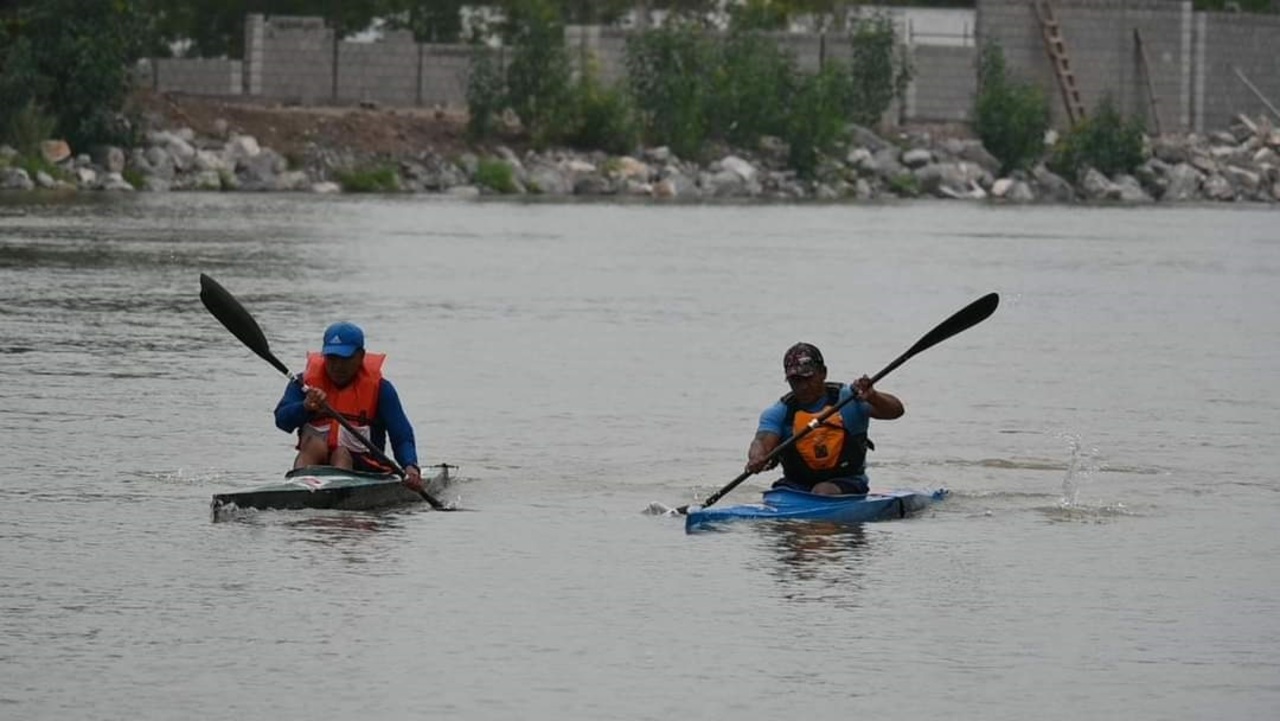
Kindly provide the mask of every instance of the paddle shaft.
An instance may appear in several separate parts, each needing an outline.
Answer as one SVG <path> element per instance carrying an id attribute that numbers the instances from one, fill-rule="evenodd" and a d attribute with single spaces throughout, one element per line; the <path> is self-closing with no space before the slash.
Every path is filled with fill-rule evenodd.
<path id="1" fill-rule="evenodd" d="M 905 352 L 869 379 L 872 386 L 915 355 L 973 326 L 989 317 L 998 305 L 998 293 L 989 293 L 957 312 L 930 331 Z M 852 395 L 832 406 L 813 419 L 800 431 L 778 445 L 764 458 L 766 464 L 815 430 L 828 418 L 857 397 Z M 739 476 L 707 498 L 701 505 L 705 508 L 711 506 L 756 472 L 745 469 Z M 676 508 L 679 514 L 687 514 L 688 505 Z"/>
<path id="2" fill-rule="evenodd" d="M 228 330 L 251 350 L 289 378 L 291 382 L 296 382 L 304 391 L 308 390 L 300 376 L 295 376 L 270 350 L 267 339 L 254 318 L 233 295 L 208 275 L 201 274 L 201 299 L 206 307 Z M 358 439 L 374 458 L 392 468 L 402 480 L 406 478 L 406 472 L 344 417 L 333 409 L 327 402 L 322 402 L 322 410 Z M 414 489 L 434 510 L 453 510 L 422 489 Z"/>
<path id="3" fill-rule="evenodd" d="M 391 468 L 402 480 L 406 478 L 406 473 L 400 465 L 381 450 L 354 425 L 330 406 L 327 401 L 321 401 L 321 407 L 325 414 L 332 418 L 358 440 L 375 459 Z M 425 500 L 437 510 L 442 510 L 444 505 L 424 491 L 419 491 Z M 300 377 L 291 377 L 305 391 L 309 389 L 302 381 Z"/>

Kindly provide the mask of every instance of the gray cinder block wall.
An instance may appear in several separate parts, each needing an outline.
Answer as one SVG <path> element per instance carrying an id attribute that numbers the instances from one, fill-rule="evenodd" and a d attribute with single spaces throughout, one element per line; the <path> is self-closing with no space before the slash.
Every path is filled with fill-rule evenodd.
<path id="1" fill-rule="evenodd" d="M 374 102 L 394 106 L 413 106 L 420 102 L 419 89 L 420 47 L 409 31 L 386 34 L 380 41 L 370 43 L 338 42 L 337 87 L 336 100 L 342 103 L 361 102 Z"/>
<path id="2" fill-rule="evenodd" d="M 261 62 L 251 66 L 251 72 L 256 72 L 259 82 L 250 84 L 259 96 L 305 104 L 314 104 L 334 100 L 336 94 L 334 64 L 336 52 L 334 31 L 325 26 L 322 17 L 275 17 L 262 21 L 260 16 L 250 16 L 250 23 L 262 22 L 261 47 L 248 47 L 246 52 L 261 57 Z"/>
<path id="3" fill-rule="evenodd" d="M 243 79 L 242 62 L 238 60 L 195 58 L 190 59 L 158 58 L 152 61 L 154 70 L 153 87 L 160 92 L 184 92 L 201 95 L 220 96 L 224 95 L 237 96 L 243 93 Z"/>
<path id="4" fill-rule="evenodd" d="M 1104 95 L 1110 95 L 1122 112 L 1145 120 L 1148 130 L 1204 132 L 1228 127 L 1239 112 L 1255 116 L 1268 112 L 1266 106 L 1238 75 L 1242 72 L 1273 105 L 1280 105 L 1280 16 L 1233 13 L 1194 12 L 1190 0 L 1054 0 L 1051 5 L 1059 21 L 1080 94 L 1087 110 L 1092 110 Z M 1046 52 L 1033 0 L 978 0 L 978 42 L 997 41 L 1003 47 L 1011 72 L 1040 84 L 1051 98 L 1055 125 L 1064 126 L 1068 123 L 1055 72 Z M 1150 70 L 1150 87 L 1143 72 L 1144 58 L 1138 48 L 1145 47 L 1145 64 Z M 1133 31 L 1140 33 L 1141 47 Z"/>
<path id="5" fill-rule="evenodd" d="M 1263 114 L 1267 106 L 1245 82 L 1246 78 L 1271 104 L 1280 106 L 1280 16 L 1193 12 L 1190 0 L 1053 0 L 1083 103 L 1091 110 L 1104 95 L 1111 95 L 1121 110 L 1165 131 L 1218 129 L 1228 126 L 1237 113 Z M 470 46 L 420 44 L 404 33 L 393 33 L 374 43 L 338 41 L 320 18 L 246 16 L 245 55 L 236 87 L 236 61 L 154 60 L 153 83 L 160 90 L 249 97 L 307 104 L 347 104 L 370 101 L 392 106 L 426 105 L 464 108 L 472 51 Z M 935 45 L 910 42 L 907 46 L 916 71 L 902 109 L 891 114 L 903 120 L 960 121 L 969 119 L 976 89 L 976 47 L 955 44 Z M 1041 85 L 1051 100 L 1056 126 L 1068 124 L 1055 76 L 1047 54 L 1033 0 L 978 0 L 975 25 L 978 43 L 995 40 L 1003 47 L 1011 73 Z M 606 83 L 624 77 L 627 32 L 616 28 L 570 27 L 565 37 L 577 61 L 592 57 Z M 801 67 L 813 72 L 829 59 L 849 60 L 851 46 L 842 35 L 786 33 L 773 36 L 795 54 Z M 1140 34 L 1150 78 L 1149 86 L 1135 31 Z M 497 49 L 498 63 L 509 62 L 510 49 Z"/>
<path id="6" fill-rule="evenodd" d="M 1245 15 L 1237 13 L 1199 13 L 1196 52 L 1203 52 L 1204 61 L 1197 69 L 1193 85 L 1195 92 L 1193 100 L 1194 128 L 1202 130 L 1226 128 L 1239 112 L 1255 118 L 1267 114 L 1273 123 L 1280 124 L 1280 117 L 1272 113 L 1267 104 L 1280 110 L 1280 15 Z M 1249 88 L 1250 84 L 1261 93 L 1266 102 Z"/>
<path id="7" fill-rule="evenodd" d="M 471 63 L 475 49 L 468 45 L 452 44 L 422 44 L 419 101 L 419 105 L 465 108 Z M 494 61 L 500 67 L 505 67 L 506 50 L 495 49 Z"/>
<path id="8" fill-rule="evenodd" d="M 1121 111 L 1144 118 L 1151 128 L 1155 123 L 1146 81 L 1142 74 L 1134 31 L 1138 29 L 1149 60 L 1151 83 L 1162 128 L 1188 125 L 1188 93 L 1183 81 L 1190 67 L 1190 45 L 1186 36 L 1192 21 L 1191 2 L 1182 0 L 1053 0 L 1051 7 L 1060 24 L 1078 90 L 1086 109 L 1093 109 L 1104 96 L 1109 94 Z M 1055 125 L 1066 126 L 1067 118 L 1057 79 L 1046 51 L 1034 0 L 979 0 L 977 7 L 977 35 L 979 45 L 994 41 L 1002 47 L 1011 73 L 1042 86 L 1051 100 Z"/>
<path id="9" fill-rule="evenodd" d="M 914 68 L 914 77 L 906 92 L 904 115 L 909 119 L 928 122 L 965 122 L 970 120 L 977 89 L 976 61 L 977 52 L 974 46 L 912 45 L 911 57 Z"/>

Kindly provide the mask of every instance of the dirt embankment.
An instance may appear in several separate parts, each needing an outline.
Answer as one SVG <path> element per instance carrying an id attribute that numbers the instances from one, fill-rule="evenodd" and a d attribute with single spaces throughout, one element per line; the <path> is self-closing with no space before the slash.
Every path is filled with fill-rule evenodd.
<path id="1" fill-rule="evenodd" d="M 429 150 L 448 158 L 476 148 L 466 138 L 466 115 L 422 108 L 300 107 L 140 91 L 131 100 L 131 107 L 155 124 L 170 128 L 189 127 L 199 135 L 216 137 L 228 134 L 244 134 L 254 136 L 262 146 L 271 148 L 285 155 L 302 155 L 311 143 L 322 148 L 406 158 Z M 519 136 L 502 138 L 503 144 L 522 146 Z"/>

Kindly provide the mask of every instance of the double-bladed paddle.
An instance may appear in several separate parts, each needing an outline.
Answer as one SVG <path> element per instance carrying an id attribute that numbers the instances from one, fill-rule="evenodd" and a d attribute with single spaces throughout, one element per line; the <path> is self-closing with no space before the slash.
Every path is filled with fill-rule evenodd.
<path id="1" fill-rule="evenodd" d="M 990 316 L 998 306 L 999 298 L 997 293 L 989 293 L 971 303 L 945 320 L 926 334 L 905 352 L 869 380 L 873 385 L 915 355 L 981 322 Z M 766 464 L 817 428 L 828 418 L 858 396 L 852 395 L 828 409 L 810 421 L 805 428 L 778 445 L 765 458 Z M 710 496 L 700 505 L 705 508 L 711 506 L 756 472 L 745 469 L 740 475 Z M 674 509 L 678 514 L 687 514 L 689 505 Z"/>
<path id="2" fill-rule="evenodd" d="M 200 277 L 201 286 L 200 297 L 206 308 L 238 339 L 251 350 L 301 387 L 305 388 L 301 376 L 294 375 L 271 351 L 267 340 L 258 323 L 234 296 L 211 277 L 202 273 Z M 402 480 L 406 478 L 406 473 L 397 463 L 378 448 L 351 423 L 324 401 L 321 409 L 349 432 L 380 462 L 389 466 Z M 440 511 L 458 510 L 451 506 L 447 506 L 424 490 L 414 488 L 433 509 Z"/>

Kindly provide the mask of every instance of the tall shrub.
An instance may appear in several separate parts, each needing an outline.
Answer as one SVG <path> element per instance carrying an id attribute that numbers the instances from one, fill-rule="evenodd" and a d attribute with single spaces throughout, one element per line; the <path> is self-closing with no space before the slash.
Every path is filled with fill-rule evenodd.
<path id="1" fill-rule="evenodd" d="M 466 95 L 468 107 L 468 133 L 474 139 L 485 139 L 493 133 L 496 119 L 506 106 L 506 90 L 499 59 L 495 57 L 497 51 L 484 45 L 477 45 L 473 51 L 471 56 Z"/>
<path id="2" fill-rule="evenodd" d="M 857 20 L 850 37 L 852 51 L 850 72 L 852 83 L 851 101 L 852 119 L 860 124 L 874 126 L 878 124 L 894 99 L 902 96 L 912 76 L 913 70 L 906 55 L 897 53 L 897 40 L 892 18 L 883 14 Z"/>
<path id="3" fill-rule="evenodd" d="M 1092 113 L 1063 136 L 1054 147 L 1049 163 L 1051 170 L 1074 182 L 1084 167 L 1091 167 L 1110 177 L 1118 173 L 1131 173 L 1144 162 L 1144 125 L 1140 119 L 1125 119 L 1109 96 L 1105 96 Z"/>
<path id="4" fill-rule="evenodd" d="M 1027 168 L 1035 164 L 1044 153 L 1044 136 L 1050 124 L 1049 108 L 1046 98 L 1038 86 L 1014 81 L 1008 77 L 1002 48 L 997 43 L 989 42 L 982 47 L 979 63 L 979 88 L 975 106 L 974 127 L 985 148 L 1000 161 L 1004 173 Z"/>
<path id="5" fill-rule="evenodd" d="M 514 44 L 512 60 L 506 71 L 507 100 L 536 145 L 542 146 L 560 140 L 572 117 L 571 66 L 564 40 L 564 27 L 557 8 L 550 0 L 522 0 L 512 11 L 510 36 Z"/>
<path id="6" fill-rule="evenodd" d="M 692 24 L 670 23 L 663 27 L 628 37 L 626 49 L 626 64 L 632 95 L 636 101 L 646 142 L 670 146 L 678 155 L 694 158 L 701 150 L 708 133 L 707 105 L 711 97 L 710 69 L 716 55 L 711 41 Z"/>
<path id="7" fill-rule="evenodd" d="M 754 145 L 762 135 L 782 135 L 785 129 L 788 106 L 786 99 L 792 94 L 798 76 L 795 59 L 772 39 L 758 32 L 733 33 L 720 45 L 711 76 L 710 98 L 707 104 L 709 131 L 712 136 L 740 146 Z"/>
<path id="8" fill-rule="evenodd" d="M 789 163 L 801 177 L 811 178 L 815 175 L 822 154 L 831 151 L 844 135 L 847 115 L 847 97 L 850 80 L 848 70 L 840 63 L 832 62 L 826 64 L 820 72 L 812 75 L 800 74 L 796 90 L 789 103 L 784 136 L 789 146 Z"/>
<path id="9" fill-rule="evenodd" d="M 577 112 L 572 131 L 567 139 L 572 145 L 585 149 L 600 149 L 613 154 L 623 154 L 632 152 L 639 141 L 639 131 L 636 120 L 635 106 L 625 84 L 607 85 L 600 80 L 598 64 L 593 60 L 589 60 L 584 68 L 574 89 Z"/>

